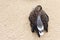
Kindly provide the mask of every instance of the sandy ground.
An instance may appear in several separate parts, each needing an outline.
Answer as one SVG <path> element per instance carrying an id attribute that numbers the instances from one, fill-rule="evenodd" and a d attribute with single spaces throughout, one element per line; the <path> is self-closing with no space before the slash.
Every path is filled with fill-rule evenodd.
<path id="1" fill-rule="evenodd" d="M 60 40 L 60 0 L 0 0 L 0 40 Z M 35 5 L 39 5 L 38 4 L 42 5 L 43 8 L 49 16 L 50 17 L 49 26 L 49 32 L 44 34 L 44 35 L 39 38 L 36 34 L 37 33 L 32 33 L 31 30 L 29 23 L 29 22 L 28 18 L 31 11 L 33 11 L 31 10 L 37 6 Z"/>

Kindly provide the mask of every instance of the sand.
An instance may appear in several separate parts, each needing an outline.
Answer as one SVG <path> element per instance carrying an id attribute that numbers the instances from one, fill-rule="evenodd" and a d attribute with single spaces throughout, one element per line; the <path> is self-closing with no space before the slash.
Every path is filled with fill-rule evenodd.
<path id="1" fill-rule="evenodd" d="M 0 40 L 60 40 L 60 0 L 0 0 Z M 45 11 L 49 16 L 50 20 L 49 18 L 49 30 L 48 28 L 49 32 L 44 34 L 44 35 L 39 38 L 36 33 L 32 33 L 31 30 L 29 23 L 29 22 L 28 18 L 30 13 L 37 5 L 41 5 L 43 7 L 43 11 L 44 9 Z"/>

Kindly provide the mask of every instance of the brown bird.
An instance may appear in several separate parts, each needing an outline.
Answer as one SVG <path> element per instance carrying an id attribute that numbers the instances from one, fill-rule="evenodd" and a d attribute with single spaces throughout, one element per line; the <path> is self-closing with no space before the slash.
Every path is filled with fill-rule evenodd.
<path id="1" fill-rule="evenodd" d="M 32 32 L 36 31 L 36 32 L 40 38 L 40 35 L 44 35 L 43 34 L 44 29 L 47 33 L 48 31 L 48 24 L 49 18 L 45 11 L 43 10 L 41 5 L 37 5 L 33 11 L 32 9 L 32 12 L 30 14 L 29 19 Z"/>

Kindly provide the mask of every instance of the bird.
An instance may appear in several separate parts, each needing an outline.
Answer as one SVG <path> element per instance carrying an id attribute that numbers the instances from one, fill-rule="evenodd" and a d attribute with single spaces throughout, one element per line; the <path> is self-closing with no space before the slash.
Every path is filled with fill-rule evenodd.
<path id="1" fill-rule="evenodd" d="M 44 10 L 43 10 L 41 5 L 37 5 L 31 12 L 29 16 L 30 25 L 31 27 L 31 31 L 33 32 L 37 31 L 36 32 L 38 36 L 39 37 L 44 34 L 44 29 L 47 33 L 48 31 L 48 27 L 49 17 Z"/>

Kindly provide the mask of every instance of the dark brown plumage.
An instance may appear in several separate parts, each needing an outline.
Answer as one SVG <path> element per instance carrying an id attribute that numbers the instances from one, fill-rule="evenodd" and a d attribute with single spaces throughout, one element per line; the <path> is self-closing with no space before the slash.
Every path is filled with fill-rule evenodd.
<path id="1" fill-rule="evenodd" d="M 31 27 L 32 32 L 36 31 L 39 37 L 40 37 L 39 32 L 37 28 L 37 16 L 40 15 L 42 21 L 44 26 L 44 29 L 47 33 L 48 31 L 48 25 L 49 17 L 48 16 L 44 11 L 41 6 L 42 5 L 38 5 L 30 14 L 29 19 Z"/>

